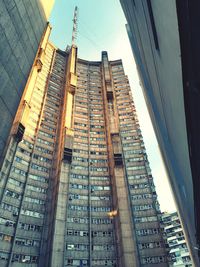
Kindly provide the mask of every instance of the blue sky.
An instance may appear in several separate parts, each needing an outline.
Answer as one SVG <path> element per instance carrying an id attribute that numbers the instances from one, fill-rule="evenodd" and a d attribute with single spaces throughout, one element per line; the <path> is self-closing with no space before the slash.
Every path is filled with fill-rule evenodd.
<path id="1" fill-rule="evenodd" d="M 167 180 L 167 176 L 162 162 L 159 150 L 153 130 L 149 117 L 140 85 L 134 60 L 128 38 L 125 27 L 126 20 L 123 13 L 119 0 L 55 0 L 54 8 L 50 18 L 50 22 L 53 28 L 50 40 L 61 49 L 65 49 L 67 44 L 71 45 L 72 27 L 73 23 L 72 20 L 75 6 L 77 5 L 79 9 L 78 16 L 78 32 L 77 37 L 78 57 L 89 60 L 101 60 L 101 51 L 106 50 L 110 60 L 122 59 L 125 71 L 129 78 L 130 83 L 143 135 L 146 148 L 156 187 L 157 192 L 162 211 L 171 211 L 175 210 L 174 204 Z"/>
<path id="2" fill-rule="evenodd" d="M 99 53 L 103 50 L 108 50 L 108 52 L 112 52 L 112 47 L 118 42 L 119 38 L 118 32 L 127 33 L 124 26 L 126 22 L 122 12 L 121 7 L 118 1 L 114 0 L 56 0 L 53 12 L 50 21 L 53 26 L 54 24 L 51 38 L 58 46 L 60 48 L 64 49 L 66 45 L 71 43 L 72 25 L 72 20 L 73 16 L 74 8 L 77 5 L 79 9 L 78 22 L 78 34 L 77 43 L 79 50 L 79 57 L 86 58 L 89 56 L 91 60 L 96 60 L 100 59 L 101 53 Z"/>

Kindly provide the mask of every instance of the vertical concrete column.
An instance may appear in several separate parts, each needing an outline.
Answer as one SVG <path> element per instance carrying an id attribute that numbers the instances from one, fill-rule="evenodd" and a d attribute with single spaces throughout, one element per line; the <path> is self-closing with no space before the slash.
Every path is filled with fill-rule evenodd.
<path id="1" fill-rule="evenodd" d="M 118 266 L 129 267 L 135 267 L 140 266 L 138 259 L 136 243 L 133 239 L 132 222 L 130 207 L 128 196 L 128 192 L 126 182 L 126 178 L 124 169 L 123 160 L 122 150 L 119 132 L 119 127 L 118 116 L 112 78 L 111 72 L 109 64 L 107 52 L 103 51 L 102 54 L 102 72 L 104 84 L 103 83 L 104 95 L 104 107 L 106 122 L 106 126 L 109 157 L 110 165 L 110 173 L 112 180 L 113 209 L 109 216 L 114 220 L 116 232 L 117 252 L 118 262 Z"/>
<path id="2" fill-rule="evenodd" d="M 58 156 L 61 162 L 61 166 L 57 166 L 58 170 L 57 185 L 57 197 L 55 205 L 56 208 L 54 225 L 52 245 L 52 250 L 51 265 L 49 266 L 56 267 L 63 267 L 64 263 L 66 247 L 65 242 L 65 232 L 67 213 L 68 193 L 68 189 L 70 174 L 71 163 L 72 159 L 73 137 L 73 119 L 74 97 L 76 86 L 77 81 L 76 70 L 77 50 L 76 46 L 72 45 L 67 61 L 66 72 L 65 84 L 64 88 L 63 107 L 62 112 L 61 125 L 60 138 L 58 146 Z"/>
<path id="3" fill-rule="evenodd" d="M 122 234 L 117 237 L 118 238 L 117 242 L 121 243 L 122 249 L 120 252 L 119 256 L 120 260 L 124 265 L 122 266 L 127 267 L 133 267 L 140 266 L 139 263 L 138 259 L 139 259 L 136 245 L 133 239 L 132 228 L 132 221 L 131 216 L 130 207 L 127 196 L 128 196 L 128 192 L 127 187 L 125 181 L 125 175 L 124 171 L 123 166 L 118 166 L 120 167 L 115 166 L 114 171 L 116 188 L 116 192 L 118 201 L 118 206 L 116 219 L 117 231 L 118 232 Z"/>
<path id="4" fill-rule="evenodd" d="M 68 200 L 68 190 L 69 176 L 71 163 L 63 161 L 61 165 L 61 167 L 60 178 L 58 188 L 58 193 L 57 191 L 58 196 L 55 214 L 55 218 L 54 235 L 53 239 L 52 256 L 51 266 L 54 267 L 60 267 L 64 266 L 64 253 L 66 248 L 65 243 L 65 233 L 66 217 L 66 213 L 67 209 L 66 208 Z"/>
<path id="5" fill-rule="evenodd" d="M 72 45 L 68 59 L 68 64 L 66 74 L 66 108 L 65 121 L 65 125 L 66 129 L 70 129 L 73 128 L 73 112 L 74 98 L 77 82 L 76 68 L 77 54 L 77 47 L 73 45 Z"/>
<path id="6" fill-rule="evenodd" d="M 115 106 L 115 102 L 113 90 L 112 79 L 108 58 L 107 52 L 103 50 L 102 55 L 102 59 L 103 71 L 105 86 L 107 102 L 108 109 L 108 113 L 110 132 L 113 133 L 118 132 L 117 122 L 116 121 Z"/>

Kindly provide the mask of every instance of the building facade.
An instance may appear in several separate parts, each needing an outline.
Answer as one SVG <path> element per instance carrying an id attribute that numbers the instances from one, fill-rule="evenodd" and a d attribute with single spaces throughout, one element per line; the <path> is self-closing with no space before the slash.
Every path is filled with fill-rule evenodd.
<path id="1" fill-rule="evenodd" d="M 199 59 L 199 30 L 197 28 L 200 11 L 200 4 L 195 1 L 173 1 L 165 1 L 149 0 L 145 1 L 135 0 L 121 0 L 121 4 L 128 22 L 127 30 L 140 77 L 145 98 L 157 138 L 168 174 L 172 190 L 176 201 L 177 207 L 184 229 L 185 234 L 194 263 L 194 266 L 200 266 L 198 251 L 193 248 L 199 246 L 200 241 L 199 190 L 199 144 L 198 137 L 200 128 L 198 124 L 199 105 L 198 92 L 199 78 L 197 58 Z"/>
<path id="2" fill-rule="evenodd" d="M 53 5 L 54 0 L 20 1 L 11 0 L 11 1 L 2 0 L 0 3 L 0 49 L 1 53 L 0 60 L 0 82 L 1 86 L 0 93 L 0 119 L 1 123 L 0 128 L 0 166 L 5 155 L 4 152 L 7 142 L 7 136 L 9 135 L 17 109 L 21 98 L 36 55 L 38 53 L 40 44 L 48 27 L 47 22 L 49 15 Z"/>
<path id="3" fill-rule="evenodd" d="M 102 60 L 95 62 L 77 59 L 77 48 L 73 44 L 69 53 L 58 49 L 44 37 L 39 55 L 36 60 L 35 71 L 30 73 L 29 82 L 19 106 L 12 129 L 8 147 L 1 171 L 0 190 L 0 266 L 50 266 L 54 267 L 73 266 L 123 266 L 127 267 L 136 266 L 168 266 L 164 243 L 160 226 L 160 211 L 154 184 L 145 149 L 127 76 L 125 76 L 121 60 L 109 61 L 107 52 L 102 52 Z"/>
<path id="4" fill-rule="evenodd" d="M 173 212 L 171 213 L 163 213 L 162 215 L 162 219 L 161 223 L 162 223 L 164 227 L 164 231 L 166 240 L 166 244 L 168 245 L 169 251 L 169 255 L 171 259 L 170 267 L 192 267 L 192 263 L 189 252 L 184 235 L 183 231 L 177 212 Z"/>

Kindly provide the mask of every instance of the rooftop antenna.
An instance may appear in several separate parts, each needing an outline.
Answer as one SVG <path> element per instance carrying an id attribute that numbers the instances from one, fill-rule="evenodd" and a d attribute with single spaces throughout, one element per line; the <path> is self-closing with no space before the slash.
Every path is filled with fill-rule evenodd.
<path id="1" fill-rule="evenodd" d="M 72 47 L 74 44 L 74 46 L 76 45 L 77 35 L 78 20 L 78 8 L 76 5 L 74 12 L 74 17 L 72 21 L 73 21 L 73 25 L 72 38 Z"/>

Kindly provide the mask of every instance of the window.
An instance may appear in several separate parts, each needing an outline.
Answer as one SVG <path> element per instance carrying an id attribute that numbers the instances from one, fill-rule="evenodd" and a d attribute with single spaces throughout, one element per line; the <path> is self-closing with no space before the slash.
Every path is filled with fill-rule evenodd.
<path id="1" fill-rule="evenodd" d="M 144 158 L 142 157 L 133 157 L 135 158 L 130 158 L 125 161 L 129 162 L 143 162 L 144 160 Z"/>
<path id="2" fill-rule="evenodd" d="M 151 199 L 152 198 L 152 194 L 135 194 L 137 195 L 132 195 L 131 198 L 132 200 L 147 199 Z"/>
<path id="3" fill-rule="evenodd" d="M 44 177 L 37 175 L 33 174 L 29 174 L 29 178 L 33 179 L 34 180 L 39 181 L 44 183 L 48 183 L 48 179 L 45 177 Z"/>
<path id="4" fill-rule="evenodd" d="M 40 199 L 33 198 L 27 197 L 26 197 L 23 199 L 27 202 L 36 204 L 40 204 L 44 205 L 45 203 L 45 201 Z"/>
<path id="5" fill-rule="evenodd" d="M 88 159 L 86 158 L 79 157 L 73 156 L 73 160 L 78 161 L 84 162 L 88 162 Z"/>
<path id="6" fill-rule="evenodd" d="M 46 193 L 47 190 L 41 187 L 39 187 L 33 186 L 28 184 L 27 186 L 27 190 L 33 190 L 31 191 L 37 192 Z"/>
<path id="7" fill-rule="evenodd" d="M 83 206 L 73 205 L 69 205 L 69 210 L 73 210 L 82 211 L 88 211 L 88 206 Z"/>
<path id="8" fill-rule="evenodd" d="M 74 153 L 87 154 L 88 156 L 88 150 L 74 149 L 73 151 Z"/>
<path id="9" fill-rule="evenodd" d="M 40 213 L 35 211 L 27 210 L 22 209 L 21 212 L 22 215 L 25 215 L 37 218 L 44 218 L 44 214 Z"/>
<path id="10" fill-rule="evenodd" d="M 40 130 L 39 133 L 39 134 L 44 136 L 48 138 L 52 138 L 50 139 L 54 138 L 54 135 L 44 132 Z"/>
<path id="11" fill-rule="evenodd" d="M 112 219 L 104 218 L 92 218 L 92 224 L 111 224 L 112 223 Z"/>
<path id="12" fill-rule="evenodd" d="M 155 46 L 156 50 L 159 50 L 159 46 L 157 33 L 155 23 L 154 16 L 151 3 L 151 0 L 147 0 L 147 5 L 149 13 L 149 17 L 151 22 L 152 29 L 154 41 Z"/>
<path id="13" fill-rule="evenodd" d="M 15 157 L 15 161 L 23 164 L 27 166 L 29 163 L 23 159 L 17 156 Z"/>
<path id="14" fill-rule="evenodd" d="M 144 264 L 153 263 L 157 263 L 166 262 L 166 258 L 167 257 L 163 256 L 158 257 L 160 256 L 155 256 L 153 257 L 144 257 L 141 259 L 141 263 Z"/>
<path id="15" fill-rule="evenodd" d="M 91 142 L 90 146 L 92 150 L 92 147 L 99 148 L 106 148 L 106 145 L 102 144 L 92 144 Z"/>
<path id="16" fill-rule="evenodd" d="M 25 155 L 30 156 L 30 152 L 29 152 L 22 148 L 18 147 L 18 151 L 24 154 Z"/>
<path id="17" fill-rule="evenodd" d="M 71 178 L 82 179 L 88 179 L 88 176 L 86 175 L 82 175 L 71 173 Z"/>
<path id="18" fill-rule="evenodd" d="M 160 229 L 156 228 L 152 228 L 150 229 L 149 227 L 148 229 L 144 229 L 136 230 L 136 234 L 139 236 L 143 236 L 150 235 L 158 234 L 160 231 Z"/>
<path id="19" fill-rule="evenodd" d="M 23 246 L 29 246 L 38 247 L 40 246 L 40 242 L 39 241 L 30 239 L 16 238 L 15 240 L 15 244 Z"/>
<path id="20" fill-rule="evenodd" d="M 153 205 L 151 204 L 147 204 L 145 205 L 135 205 L 133 208 L 134 211 L 142 211 L 146 210 L 153 209 Z"/>
<path id="21" fill-rule="evenodd" d="M 0 240 L 8 242 L 11 242 L 12 238 L 12 236 L 3 234 L 4 233 L 0 233 Z"/>
<path id="22" fill-rule="evenodd" d="M 87 124 L 76 122 L 73 124 L 79 126 L 83 127 L 87 127 Z"/>
<path id="23" fill-rule="evenodd" d="M 105 180 L 109 181 L 109 177 L 107 176 L 90 176 L 90 179 L 95 180 Z"/>
<path id="24" fill-rule="evenodd" d="M 95 191 L 98 190 L 110 190 L 110 186 L 103 186 L 93 185 L 92 184 L 91 189 Z"/>
<path id="25" fill-rule="evenodd" d="M 8 182 L 11 184 L 21 187 L 23 187 L 23 183 L 16 180 L 12 178 L 9 178 Z"/>
<path id="26" fill-rule="evenodd" d="M 130 175 L 129 174 L 128 179 L 133 180 L 131 179 L 135 180 L 133 179 L 137 180 L 140 179 L 144 180 L 145 178 L 145 180 L 151 177 L 146 176 L 148 175 L 142 174 L 140 175 Z"/>
<path id="27" fill-rule="evenodd" d="M 13 221 L 2 218 L 0 218 L 0 225 L 4 225 L 8 227 L 15 227 L 15 222 Z"/>
<path id="28" fill-rule="evenodd" d="M 92 260 L 92 266 L 116 266 L 116 261 L 114 260 L 109 260 L 99 259 L 97 260 Z"/>
<path id="29" fill-rule="evenodd" d="M 19 200 L 21 199 L 21 195 L 17 193 L 10 190 L 6 190 L 5 192 L 5 196 L 11 197 Z"/>
<path id="30" fill-rule="evenodd" d="M 72 165 L 71 169 L 72 167 L 72 170 L 83 170 L 87 171 L 88 169 L 89 168 L 84 166 L 80 166 L 74 165 L 76 166 Z"/>
<path id="31" fill-rule="evenodd" d="M 138 146 L 142 144 L 139 142 L 134 142 L 124 143 L 123 141 L 123 147 L 129 147 Z"/>
<path id="32" fill-rule="evenodd" d="M 96 172 L 94 171 L 99 172 L 107 172 L 108 170 L 108 168 L 106 167 L 90 167 L 90 170 Z"/>
<path id="33" fill-rule="evenodd" d="M 9 253 L 1 252 L 0 253 L 0 260 L 8 260 L 9 256 Z"/>
<path id="34" fill-rule="evenodd" d="M 96 207 L 92 206 L 91 209 L 91 211 L 98 212 L 107 212 L 111 211 L 111 208 L 109 207 Z"/>
<path id="35" fill-rule="evenodd" d="M 114 249 L 114 245 L 93 245 L 92 248 L 92 250 L 96 251 L 94 250 L 99 251 L 113 251 Z"/>
<path id="36" fill-rule="evenodd" d="M 74 229 L 70 230 L 68 228 L 67 233 L 67 235 L 73 236 L 71 235 L 76 236 L 80 236 L 81 237 L 88 236 L 88 231 L 85 231 L 73 230 Z"/>
<path id="37" fill-rule="evenodd" d="M 44 162 L 51 164 L 50 163 L 53 161 L 45 157 L 37 155 L 38 154 L 34 154 L 33 157 L 34 159 Z"/>
<path id="38" fill-rule="evenodd" d="M 84 133 L 88 133 L 88 131 L 86 130 L 80 129 L 76 127 L 74 127 L 74 130 L 77 132 Z"/>
<path id="39" fill-rule="evenodd" d="M 18 216 L 19 212 L 19 208 L 13 206 L 6 203 L 2 203 L 1 206 L 4 210 L 7 210 L 13 213 L 13 216 Z"/>
<path id="40" fill-rule="evenodd" d="M 23 176 L 26 176 L 26 172 L 15 167 L 14 168 L 13 166 L 11 171 L 17 174 L 19 174 Z"/>
<path id="41" fill-rule="evenodd" d="M 92 236 L 95 237 L 109 237 L 113 236 L 113 232 L 111 231 L 92 231 Z"/>
<path id="42" fill-rule="evenodd" d="M 135 223 L 148 222 L 154 222 L 158 221 L 158 220 L 157 216 L 149 216 L 147 217 L 142 217 L 134 218 Z"/>
<path id="43" fill-rule="evenodd" d="M 74 184 L 70 183 L 69 186 L 70 188 L 77 189 L 86 189 L 87 190 L 88 189 L 88 185 L 76 184 Z"/>
<path id="44" fill-rule="evenodd" d="M 32 163 L 31 166 L 31 168 L 36 170 L 48 173 L 49 171 L 49 169 L 45 167 L 37 165 L 37 164 Z"/>
<path id="45" fill-rule="evenodd" d="M 29 263 L 37 263 L 38 261 L 38 257 L 36 256 L 25 255 L 17 254 L 13 254 L 12 261 L 13 262 Z"/>
<path id="46" fill-rule="evenodd" d="M 19 222 L 18 227 L 21 229 L 29 231 L 41 232 L 42 231 L 42 227 L 38 225 L 25 223 Z"/>
<path id="47" fill-rule="evenodd" d="M 66 246 L 66 250 L 71 250 L 84 251 L 88 250 L 89 246 L 90 245 L 80 244 L 67 244 Z"/>
<path id="48" fill-rule="evenodd" d="M 162 247 L 162 243 L 160 242 L 150 242 L 146 243 L 142 243 L 138 244 L 139 249 L 155 248 Z"/>
<path id="49" fill-rule="evenodd" d="M 130 189 L 138 189 L 145 188 L 149 188 L 149 184 L 147 183 L 140 183 L 142 184 L 137 184 L 129 185 Z"/>
<path id="50" fill-rule="evenodd" d="M 70 194 L 69 196 L 69 200 L 77 199 L 82 200 L 88 200 L 88 195 L 84 195 L 74 194 Z"/>
<path id="51" fill-rule="evenodd" d="M 52 143 L 48 141 L 44 140 L 40 138 L 37 138 L 37 142 L 42 143 L 40 144 L 44 144 L 50 146 L 54 146 L 54 143 Z"/>
<path id="52" fill-rule="evenodd" d="M 68 217 L 67 220 L 67 222 L 72 223 L 73 223 L 88 224 L 89 220 L 87 217 L 77 218 L 79 217 L 72 218 L 74 217 Z"/>
<path id="53" fill-rule="evenodd" d="M 69 205 L 69 209 L 72 210 L 84 211 L 88 211 L 89 209 L 89 207 L 87 206 Z M 96 207 L 92 206 L 91 209 L 92 212 L 109 212 L 111 210 L 110 207 Z"/>

